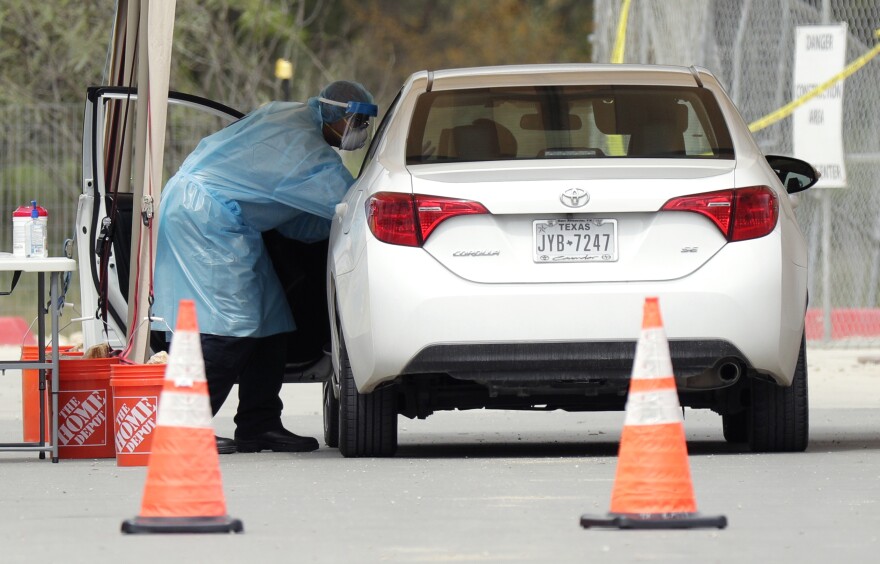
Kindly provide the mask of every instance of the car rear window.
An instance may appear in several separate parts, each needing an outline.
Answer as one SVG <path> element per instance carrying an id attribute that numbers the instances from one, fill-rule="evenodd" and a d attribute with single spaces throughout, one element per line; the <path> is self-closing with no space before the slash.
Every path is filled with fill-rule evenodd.
<path id="1" fill-rule="evenodd" d="M 483 88 L 426 92 L 419 97 L 407 137 L 407 165 L 434 163 L 533 159 L 626 158 L 732 159 L 734 155 L 729 132 L 715 98 L 709 90 L 696 87 L 638 86 L 570 86 Z"/>

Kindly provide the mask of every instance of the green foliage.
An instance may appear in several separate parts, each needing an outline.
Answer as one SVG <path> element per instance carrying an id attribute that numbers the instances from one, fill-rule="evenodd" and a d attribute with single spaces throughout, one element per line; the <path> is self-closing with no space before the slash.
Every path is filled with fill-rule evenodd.
<path id="1" fill-rule="evenodd" d="M 112 23 L 113 15 L 106 2 L 86 2 L 71 0 L 61 0 L 50 2 L 33 2 L 29 0 L 4 0 L 0 5 L 0 98 L 0 104 L 19 102 L 68 102 L 81 100 L 85 86 L 99 81 L 106 54 L 109 30 Z"/>
<path id="2" fill-rule="evenodd" d="M 540 62 L 582 62 L 590 60 L 588 36 L 592 29 L 592 2 L 581 0 L 314 0 L 180 0 L 176 5 L 171 81 L 171 88 L 214 98 L 245 111 L 281 95 L 280 83 L 274 76 L 275 61 L 280 57 L 293 61 L 292 98 L 301 100 L 313 95 L 327 82 L 342 78 L 358 80 L 372 90 L 380 101 L 388 102 L 408 75 L 421 69 Z M 86 86 L 103 82 L 116 2 L 64 0 L 33 2 L 29 0 L 4 0 L 0 5 L 0 104 L 31 102 L 80 102 Z"/>
<path id="3" fill-rule="evenodd" d="M 370 85 L 379 89 L 379 97 L 388 99 L 408 75 L 419 70 L 493 65 L 536 63 L 590 62 L 590 47 L 587 36 L 592 32 L 592 3 L 579 0 L 503 0 L 481 1 L 440 0 L 434 1 L 410 0 L 344 0 L 349 14 L 357 25 L 350 37 L 353 47 L 351 56 L 359 58 L 353 67 L 370 78 Z"/>

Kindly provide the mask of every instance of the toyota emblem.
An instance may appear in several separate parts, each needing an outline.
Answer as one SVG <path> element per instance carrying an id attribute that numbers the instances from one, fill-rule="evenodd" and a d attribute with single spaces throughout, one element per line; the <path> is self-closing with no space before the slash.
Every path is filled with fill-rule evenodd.
<path id="1" fill-rule="evenodd" d="M 561 202 L 565 205 L 573 208 L 585 206 L 589 201 L 589 195 L 585 190 L 578 188 L 572 188 L 564 191 L 560 197 Z"/>

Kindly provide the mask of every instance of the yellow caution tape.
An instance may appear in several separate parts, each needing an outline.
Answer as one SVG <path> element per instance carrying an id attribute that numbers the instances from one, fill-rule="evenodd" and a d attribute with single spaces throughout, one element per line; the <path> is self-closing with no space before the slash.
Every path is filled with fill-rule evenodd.
<path id="1" fill-rule="evenodd" d="M 631 0 L 623 0 L 620 17 L 617 28 L 617 33 L 611 59 L 611 64 L 620 64 L 624 62 L 624 58 L 628 15 L 630 8 Z M 612 156 L 620 156 L 624 155 L 623 139 L 622 135 L 613 134 L 608 136 L 607 140 L 608 144 L 608 154 Z"/>
<path id="2" fill-rule="evenodd" d="M 612 52 L 611 63 L 614 64 L 619 64 L 624 62 L 625 43 L 626 39 L 627 23 L 631 0 L 623 0 L 620 17 L 617 28 L 617 34 L 614 47 Z"/>
<path id="3" fill-rule="evenodd" d="M 749 130 L 752 132 L 758 131 L 771 125 L 791 115 L 797 108 L 826 90 L 832 86 L 837 82 L 843 80 L 856 72 L 864 66 L 874 57 L 880 53 L 880 43 L 878 45 L 854 61 L 842 71 L 801 96 L 775 111 L 749 124 Z M 875 31 L 875 36 L 880 37 L 880 28 Z"/>

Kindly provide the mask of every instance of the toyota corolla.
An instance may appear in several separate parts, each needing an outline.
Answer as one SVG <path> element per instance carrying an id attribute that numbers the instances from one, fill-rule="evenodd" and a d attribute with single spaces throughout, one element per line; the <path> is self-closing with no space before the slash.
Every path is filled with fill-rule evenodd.
<path id="1" fill-rule="evenodd" d="M 808 422 L 804 320 L 807 303 L 807 251 L 788 195 L 810 187 L 819 176 L 809 164 L 790 157 L 764 156 L 719 81 L 706 69 L 690 67 L 585 64 L 494 67 L 417 72 L 408 79 L 379 125 L 356 181 L 335 211 L 329 247 L 328 276 L 333 374 L 324 387 L 325 442 L 348 456 L 390 456 L 398 446 L 398 417 L 424 418 L 439 410 L 473 409 L 618 410 L 624 409 L 645 297 L 658 296 L 682 406 L 720 413 L 724 438 L 757 451 L 799 451 L 807 448 Z"/>

